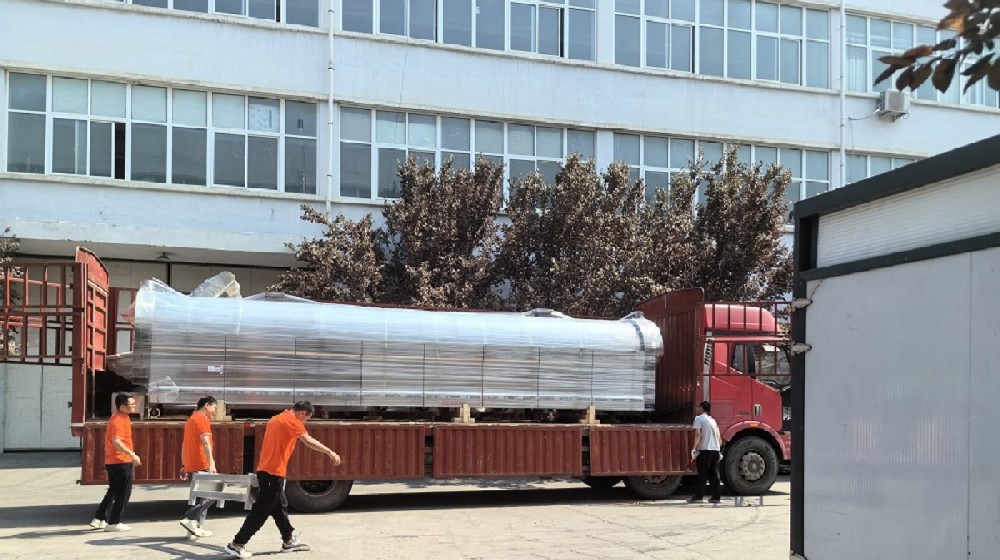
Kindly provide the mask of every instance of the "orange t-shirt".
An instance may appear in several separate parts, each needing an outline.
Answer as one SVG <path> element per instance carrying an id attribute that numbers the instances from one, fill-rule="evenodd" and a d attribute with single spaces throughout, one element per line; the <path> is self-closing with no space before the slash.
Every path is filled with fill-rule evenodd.
<path id="1" fill-rule="evenodd" d="M 107 425 L 105 441 L 105 464 L 119 464 L 132 462 L 131 456 L 118 450 L 113 444 L 114 437 L 119 437 L 125 446 L 134 452 L 132 437 L 130 416 L 124 413 L 116 412 L 112 416 Z"/>
<path id="2" fill-rule="evenodd" d="M 290 409 L 272 417 L 267 424 L 257 467 L 257 471 L 263 471 L 275 476 L 284 477 L 288 461 L 300 436 L 307 433 L 304 425 Z"/>
<path id="3" fill-rule="evenodd" d="M 210 445 L 214 451 L 214 441 L 212 437 L 210 420 L 201 411 L 194 411 L 186 422 L 184 430 L 183 449 L 183 463 L 185 471 L 190 473 L 208 470 L 210 465 L 203 446 L 201 438 L 201 434 L 208 433 Z"/>

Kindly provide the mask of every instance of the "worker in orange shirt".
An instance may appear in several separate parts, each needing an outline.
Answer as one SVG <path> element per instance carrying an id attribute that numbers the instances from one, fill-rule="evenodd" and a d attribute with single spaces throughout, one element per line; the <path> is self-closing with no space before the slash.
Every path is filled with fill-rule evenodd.
<path id="1" fill-rule="evenodd" d="M 128 531 L 132 528 L 120 521 L 130 497 L 133 478 L 133 467 L 141 466 L 141 459 L 133 450 L 130 414 L 134 413 L 136 406 L 136 399 L 130 394 L 123 393 L 115 396 L 116 411 L 108 422 L 105 438 L 105 468 L 107 472 L 109 487 L 95 514 L 94 518 L 90 523 L 91 527 L 111 532 Z"/>
<path id="2" fill-rule="evenodd" d="M 308 434 L 303 424 L 314 415 L 314 407 L 309 401 L 298 401 L 292 408 L 272 417 L 267 424 L 256 472 L 259 488 L 259 493 L 241 528 L 232 541 L 224 549 L 227 554 L 241 558 L 249 558 L 253 554 L 245 548 L 251 537 L 261 528 L 268 517 L 273 517 L 282 537 L 281 552 L 309 551 L 310 547 L 300 541 L 288 518 L 285 490 L 285 480 L 287 464 L 297 442 L 301 440 L 306 446 L 326 454 L 336 466 L 341 464 L 340 456 Z"/>
<path id="3" fill-rule="evenodd" d="M 185 424 L 182 451 L 183 462 L 182 478 L 194 473 L 218 473 L 213 451 L 213 441 L 211 427 L 211 419 L 216 415 L 217 401 L 213 396 L 205 396 L 198 401 L 197 408 L 191 415 Z M 208 509 L 215 503 L 214 499 L 198 498 L 196 504 L 189 508 L 180 523 L 192 537 L 212 537 L 212 532 L 204 529 L 204 523 L 207 517 Z"/>

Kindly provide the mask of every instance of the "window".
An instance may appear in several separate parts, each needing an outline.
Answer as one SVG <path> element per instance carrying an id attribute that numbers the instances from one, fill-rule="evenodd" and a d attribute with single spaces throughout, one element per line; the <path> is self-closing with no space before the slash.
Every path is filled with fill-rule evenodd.
<path id="1" fill-rule="evenodd" d="M 412 38 L 485 49 L 519 51 L 584 60 L 596 60 L 596 0 L 343 0 L 342 28 L 347 31 L 404 36 Z"/>
<path id="2" fill-rule="evenodd" d="M 877 175 L 896 169 L 914 162 L 913 158 L 856 154 L 848 154 L 846 164 L 846 183 L 849 184 Z"/>
<path id="3" fill-rule="evenodd" d="M 115 0 L 120 2 L 157 8 L 178 10 L 201 13 L 211 13 L 232 15 L 277 22 L 283 22 L 314 27 L 319 27 L 319 0 L 175 0 Z M 347 21 L 349 10 L 363 8 L 364 3 L 356 0 L 344 0 L 345 22 Z M 370 0 L 366 0 L 370 5 Z"/>
<path id="4" fill-rule="evenodd" d="M 10 74 L 8 171 L 83 175 L 159 183 L 236 186 L 312 194 L 316 193 L 316 105 L 311 103 L 140 85 L 73 78 Z M 51 99 L 51 109 L 46 111 L 47 99 Z M 46 162 L 47 145 L 51 154 Z"/>
<path id="5" fill-rule="evenodd" d="M 764 80 L 829 89 L 830 27 L 829 12 L 751 0 L 644 0 L 615 0 L 615 60 L 617 64 L 639 67 L 670 69 L 731 78 Z"/>
<path id="6" fill-rule="evenodd" d="M 399 196 L 398 167 L 407 157 L 414 156 L 420 165 L 429 165 L 439 170 L 450 160 L 454 169 L 471 169 L 479 155 L 494 163 L 505 164 L 510 179 L 518 179 L 537 171 L 546 181 L 554 182 L 565 154 L 575 152 L 589 158 L 594 155 L 595 133 L 591 131 L 463 118 L 358 108 L 341 107 L 340 176 L 341 196 L 357 198 L 395 198 Z"/>

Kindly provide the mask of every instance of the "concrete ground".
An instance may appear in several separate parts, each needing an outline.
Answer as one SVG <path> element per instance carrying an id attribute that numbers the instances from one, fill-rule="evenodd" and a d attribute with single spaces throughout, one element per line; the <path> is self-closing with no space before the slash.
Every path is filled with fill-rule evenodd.
<path id="1" fill-rule="evenodd" d="M 734 507 L 731 497 L 720 506 L 686 504 L 684 488 L 673 499 L 660 502 L 637 501 L 622 485 L 600 493 L 574 481 L 422 481 L 387 484 L 356 484 L 346 504 L 336 512 L 309 515 L 292 513 L 292 522 L 314 550 L 297 553 L 291 558 L 333 558 L 347 560 L 410 559 L 627 559 L 640 558 L 734 560 L 788 559 L 789 539 L 789 480 L 782 476 L 762 506 Z M 123 520 L 134 528 L 125 534 L 96 531 L 86 526 L 106 488 L 76 485 L 79 470 L 77 453 L 0 454 L 0 559 L 197 559 L 225 558 L 221 550 L 240 526 L 244 513 L 239 505 L 212 509 L 205 527 L 215 532 L 214 536 L 192 542 L 178 523 L 186 506 L 186 486 L 137 486 Z M 258 558 L 278 555 L 281 538 L 270 520 L 248 545 Z"/>

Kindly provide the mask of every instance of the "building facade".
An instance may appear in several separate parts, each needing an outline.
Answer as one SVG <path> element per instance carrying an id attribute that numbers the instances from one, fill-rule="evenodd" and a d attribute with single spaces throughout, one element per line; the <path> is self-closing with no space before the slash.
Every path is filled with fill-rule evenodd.
<path id="1" fill-rule="evenodd" d="M 286 245 L 318 232 L 298 218 L 303 204 L 354 218 L 379 211 L 398 191 L 396 164 L 409 153 L 440 165 L 447 157 L 464 166 L 480 154 L 505 164 L 511 177 L 537 170 L 550 179 L 567 153 L 593 156 L 601 169 L 617 159 L 627 162 L 652 188 L 661 187 L 700 150 L 717 158 L 726 144 L 738 144 L 744 160 L 782 163 L 793 172 L 789 201 L 807 197 L 994 134 L 1000 124 L 997 94 L 981 83 L 964 94 L 958 86 L 941 95 L 927 85 L 915 93 L 906 116 L 894 121 L 877 116 L 879 57 L 943 37 L 933 28 L 943 13 L 939 0 L 827 1 L 687 0 L 0 0 L 0 229 L 9 225 L 30 257 L 65 258 L 78 243 L 92 249 L 109 264 L 113 285 L 132 286 L 153 275 L 184 291 L 221 269 L 234 270 L 246 293 L 264 290 L 294 260 Z"/>

